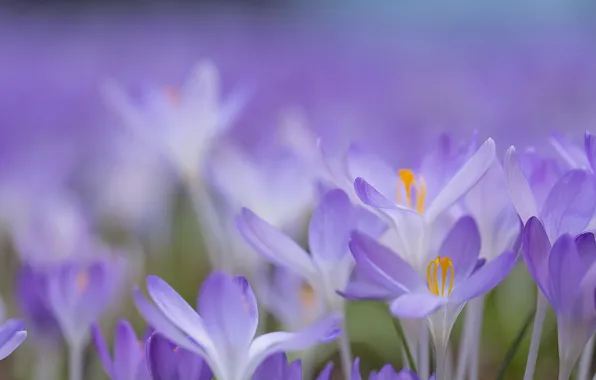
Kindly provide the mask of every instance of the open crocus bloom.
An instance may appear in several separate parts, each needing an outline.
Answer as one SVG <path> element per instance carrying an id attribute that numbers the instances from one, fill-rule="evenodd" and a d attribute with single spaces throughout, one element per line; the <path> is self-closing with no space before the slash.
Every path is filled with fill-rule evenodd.
<path id="1" fill-rule="evenodd" d="M 569 235 L 565 234 L 558 238 L 552 246 L 546 232 L 545 228 L 537 218 L 531 218 L 525 226 L 523 238 L 523 246 L 524 258 L 528 269 L 540 289 L 549 301 L 555 311 L 557 318 L 559 345 L 559 354 L 561 365 L 570 371 L 573 367 L 586 343 L 596 330 L 596 307 L 594 303 L 594 295 L 596 291 L 596 242 L 592 233 L 584 233 L 574 238 Z"/>
<path id="2" fill-rule="evenodd" d="M 444 215 L 446 211 L 479 181 L 495 160 L 495 145 L 493 139 L 488 139 L 465 163 L 454 175 L 441 190 L 427 188 L 427 182 L 434 179 L 428 179 L 418 176 L 411 170 L 400 170 L 396 172 L 387 165 L 377 161 L 373 161 L 363 158 L 359 161 L 361 166 L 359 171 L 365 174 L 355 180 L 354 185 L 356 192 L 361 200 L 366 204 L 376 208 L 390 218 L 394 224 L 397 236 L 396 247 L 398 252 L 413 266 L 418 270 L 423 270 L 427 264 L 427 255 L 429 250 L 436 249 L 434 240 L 440 235 L 440 229 L 434 227 L 440 216 Z M 433 200 L 430 194 L 436 194 Z"/>
<path id="3" fill-rule="evenodd" d="M 596 183 L 593 175 L 585 170 L 578 169 L 570 170 L 564 174 L 551 186 L 550 181 L 546 179 L 548 167 L 544 167 L 542 173 L 534 173 L 533 177 L 528 178 L 522 169 L 514 147 L 510 147 L 506 154 L 504 162 L 504 167 L 508 186 L 512 201 L 524 224 L 533 216 L 538 217 L 542 222 L 549 238 L 553 241 L 563 233 L 577 234 L 583 231 L 593 217 L 596 206 Z"/>
<path id="4" fill-rule="evenodd" d="M 109 351 L 108 346 L 97 324 L 92 325 L 92 335 L 94 343 L 104 370 L 111 380 L 150 380 L 144 353 L 144 342 L 139 341 L 132 327 L 129 322 L 125 320 L 121 320 L 117 325 L 115 334 L 114 345 L 114 354 L 112 359 Z"/>
<path id="5" fill-rule="evenodd" d="M 220 380 L 248 380 L 263 361 L 271 354 L 282 351 L 300 351 L 320 342 L 327 342 L 335 339 L 341 332 L 339 328 L 341 318 L 332 316 L 322 320 L 299 332 L 294 333 L 280 332 L 268 333 L 255 338 L 258 320 L 256 297 L 244 276 L 233 277 L 221 272 L 214 272 L 204 282 L 198 302 L 198 313 L 166 283 L 157 276 L 147 276 L 147 286 L 149 294 L 155 305 L 148 301 L 138 289 L 134 295 L 136 306 L 148 323 L 160 333 L 179 346 L 204 358 L 213 372 L 215 377 Z"/>
<path id="6" fill-rule="evenodd" d="M 389 249 L 367 236 L 357 232 L 353 233 L 350 244 L 350 248 L 355 259 L 359 270 L 367 273 L 367 277 L 377 285 L 383 287 L 392 294 L 390 309 L 395 316 L 402 318 L 414 318 L 429 317 L 432 335 L 446 343 L 456 318 L 467 301 L 488 292 L 503 280 L 516 263 L 516 254 L 512 252 L 505 252 L 484 266 L 484 260 L 478 260 L 480 248 L 480 236 L 474 220 L 470 217 L 463 217 L 458 220 L 445 239 L 437 255 L 429 256 L 426 270 L 419 271 Z"/>
<path id="7" fill-rule="evenodd" d="M 147 94 L 146 103 L 142 106 L 135 105 L 123 89 L 116 83 L 112 82 L 105 86 L 105 93 L 108 101 L 130 129 L 151 148 L 162 154 L 184 178 L 195 178 L 200 175 L 206 158 L 216 140 L 226 131 L 248 99 L 247 91 L 236 91 L 233 96 L 224 103 L 220 104 L 220 80 L 218 70 L 211 61 L 203 61 L 198 64 L 181 90 L 166 89 L 159 91 L 154 91 Z"/>

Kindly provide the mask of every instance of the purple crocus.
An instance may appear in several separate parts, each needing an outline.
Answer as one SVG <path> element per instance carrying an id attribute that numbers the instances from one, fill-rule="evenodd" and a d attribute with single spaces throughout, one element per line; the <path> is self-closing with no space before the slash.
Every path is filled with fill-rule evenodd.
<path id="1" fill-rule="evenodd" d="M 333 341 L 341 332 L 339 326 L 341 319 L 337 316 L 330 316 L 297 333 L 277 332 L 265 334 L 255 338 L 258 321 L 257 305 L 255 296 L 245 277 L 241 276 L 232 277 L 222 272 L 214 272 L 204 281 L 198 301 L 198 313 L 189 305 L 164 281 L 158 277 L 151 275 L 147 277 L 147 286 L 150 297 L 154 303 L 149 302 L 138 289 L 134 294 L 134 300 L 139 311 L 151 326 L 177 345 L 203 357 L 219 380 L 249 380 L 257 368 L 270 354 L 281 351 L 293 351 L 305 349 L 319 342 Z"/>
<path id="2" fill-rule="evenodd" d="M 515 148 L 511 146 L 505 155 L 504 166 L 508 186 L 512 201 L 519 215 L 524 223 L 534 216 L 541 219 L 551 243 L 564 233 L 577 234 L 584 231 L 594 214 L 596 207 L 596 182 L 593 175 L 584 170 L 577 169 L 571 170 L 562 175 L 549 189 L 544 189 L 550 184 L 543 179 L 545 174 L 528 178 L 522 169 Z M 547 195 L 542 198 L 539 193 Z"/>
<path id="3" fill-rule="evenodd" d="M 27 332 L 23 320 L 13 319 L 4 320 L 5 317 L 4 312 L 4 304 L 0 299 L 0 360 L 4 359 L 17 349 L 27 337 Z"/>
<path id="4" fill-rule="evenodd" d="M 378 371 L 372 371 L 369 375 L 368 380 L 421 380 L 418 375 L 414 372 L 408 369 L 404 369 L 398 372 L 389 364 L 387 364 Z M 356 358 L 353 364 L 352 375 L 351 380 L 362 380 L 359 365 L 360 359 Z M 431 376 L 430 380 L 434 380 L 434 376 Z"/>
<path id="5" fill-rule="evenodd" d="M 301 380 L 303 375 L 302 370 L 302 364 L 300 360 L 296 360 L 288 364 L 287 356 L 284 352 L 280 352 L 271 355 L 260 365 L 251 380 Z M 329 362 L 314 380 L 329 380 L 333 369 L 333 363 Z"/>
<path id="6" fill-rule="evenodd" d="M 448 233 L 437 254 L 428 256 L 429 263 L 426 270 L 421 271 L 409 264 L 398 255 L 368 236 L 357 232 L 353 233 L 350 243 L 350 248 L 357 263 L 357 268 L 367 274 L 367 278 L 392 293 L 391 312 L 399 318 L 415 318 L 428 317 L 430 329 L 437 349 L 437 367 L 438 379 L 444 380 L 444 352 L 453 326 L 457 317 L 468 300 L 485 294 L 502 281 L 514 266 L 516 261 L 516 252 L 505 252 L 487 264 L 483 260 L 479 261 L 480 237 L 476 224 L 471 217 L 466 216 L 459 219 Z"/>
<path id="7" fill-rule="evenodd" d="M 100 360 L 104 370 L 111 380 L 151 380 L 145 359 L 144 342 L 139 340 L 129 322 L 125 320 L 120 320 L 116 327 L 113 358 L 111 356 L 107 344 L 97 324 L 93 324 L 92 329 L 93 340 Z"/>
<path id="8" fill-rule="evenodd" d="M 184 380 L 188 379 L 197 380 L 211 380 L 213 376 L 211 370 L 204 360 L 199 356 L 184 349 L 171 342 L 159 333 L 153 333 L 147 342 L 146 357 L 151 380 Z"/>
<path id="9" fill-rule="evenodd" d="M 355 179 L 354 186 L 360 199 L 366 204 L 376 208 L 390 219 L 394 223 L 395 243 L 398 252 L 413 266 L 420 271 L 426 269 L 428 252 L 433 250 L 442 237 L 444 228 L 439 228 L 439 218 L 457 201 L 464 195 L 479 181 L 495 160 L 495 145 L 492 139 L 488 139 L 464 164 L 440 190 L 427 188 L 426 182 L 433 183 L 434 179 L 418 177 L 412 170 L 394 170 L 388 165 L 378 160 L 372 160 L 365 156 L 361 156 L 359 161 L 361 176 Z M 428 194 L 436 194 L 433 200 Z"/>
<path id="10" fill-rule="evenodd" d="M 527 267 L 541 291 L 548 300 L 555 311 L 557 319 L 559 346 L 560 372 L 559 379 L 568 379 L 577 359 L 589 339 L 596 331 L 596 307 L 594 303 L 594 295 L 596 291 L 596 242 L 592 233 L 586 233 L 579 235 L 575 239 L 568 234 L 564 234 L 556 240 L 552 246 L 545 227 L 536 217 L 532 217 L 526 225 L 523 234 L 523 252 Z"/>

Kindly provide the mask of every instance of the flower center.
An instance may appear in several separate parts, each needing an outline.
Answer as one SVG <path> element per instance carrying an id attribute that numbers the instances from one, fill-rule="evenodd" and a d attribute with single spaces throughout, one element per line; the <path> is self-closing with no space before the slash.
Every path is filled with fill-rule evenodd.
<path id="1" fill-rule="evenodd" d="M 175 87 L 171 86 L 167 87 L 166 87 L 164 91 L 166 96 L 174 106 L 180 104 L 181 100 L 181 93 L 179 89 Z"/>
<path id="2" fill-rule="evenodd" d="M 448 257 L 443 257 L 437 256 L 437 258 L 429 262 L 427 269 L 427 279 L 428 287 L 431 293 L 438 296 L 449 296 L 452 292 L 454 280 L 454 270 L 452 260 Z M 447 281 L 448 283 L 448 290 L 446 295 L 445 290 Z"/>
<path id="3" fill-rule="evenodd" d="M 305 283 L 301 286 L 300 292 L 300 296 L 301 304 L 306 308 L 309 310 L 313 309 L 316 303 L 316 297 L 313 289 L 309 284 Z"/>
<path id="4" fill-rule="evenodd" d="M 82 271 L 77 274 L 76 279 L 76 288 L 79 293 L 83 293 L 87 288 L 89 284 L 89 275 L 86 271 Z"/>
<path id="5" fill-rule="evenodd" d="M 396 187 L 396 198 L 398 204 L 407 206 L 408 208 L 415 209 L 419 214 L 423 213 L 425 205 L 426 189 L 426 185 L 422 176 L 418 176 L 418 179 L 412 170 L 406 169 L 399 169 L 398 174 L 399 178 Z"/>

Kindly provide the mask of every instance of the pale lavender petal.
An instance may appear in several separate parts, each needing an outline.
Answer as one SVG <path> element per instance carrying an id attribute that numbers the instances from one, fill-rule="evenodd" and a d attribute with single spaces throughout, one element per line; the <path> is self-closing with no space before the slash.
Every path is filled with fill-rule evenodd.
<path id="1" fill-rule="evenodd" d="M 425 287 L 425 283 L 418 273 L 405 261 L 397 254 L 367 235 L 355 231 L 350 242 L 350 249 L 357 263 L 358 270 L 363 272 L 366 278 L 374 281 L 376 285 L 382 286 L 398 295 L 404 292 L 413 291 Z"/>
<path id="2" fill-rule="evenodd" d="M 122 320 L 118 324 L 116 328 L 114 347 L 114 359 L 112 369 L 113 378 L 126 380 L 127 379 L 134 379 L 137 372 L 138 363 L 141 362 L 142 356 L 144 354 L 141 350 L 137 337 L 132 327 L 128 321 Z"/>
<path id="3" fill-rule="evenodd" d="M 558 312 L 562 311 L 567 312 L 571 311 L 582 280 L 589 267 L 583 265 L 574 240 L 570 235 L 566 234 L 560 237 L 553 245 L 549 259 L 549 275 L 551 300 L 553 308 Z"/>
<path id="4" fill-rule="evenodd" d="M 454 278 L 455 283 L 467 278 L 473 271 L 477 263 L 480 250 L 480 235 L 476 223 L 472 217 L 464 216 L 458 220 L 448 234 L 440 248 L 439 253 L 440 257 L 448 257 L 452 260 L 453 268 L 455 273 Z"/>
<path id="5" fill-rule="evenodd" d="M 334 366 L 333 362 L 329 362 L 319 374 L 316 379 L 317 380 L 330 380 L 331 378 L 331 376 Z"/>
<path id="6" fill-rule="evenodd" d="M 583 264 L 590 267 L 596 258 L 596 242 L 594 234 L 589 232 L 578 235 L 575 239 L 575 242 L 580 258 Z"/>
<path id="7" fill-rule="evenodd" d="M 504 169 L 506 177 L 506 181 L 513 204 L 520 217 L 524 223 L 533 216 L 538 216 L 538 208 L 528 180 L 523 173 L 519 164 L 515 149 L 512 145 L 507 151 L 504 160 Z"/>
<path id="8" fill-rule="evenodd" d="M 532 217 L 527 222 L 522 234 L 522 249 L 527 268 L 536 283 L 546 297 L 550 299 L 550 290 L 548 270 L 548 263 L 551 246 L 549 239 L 541 223 L 536 217 Z"/>
<path id="9" fill-rule="evenodd" d="M 393 315 L 399 318 L 422 318 L 427 316 L 447 303 L 447 298 L 436 296 L 427 291 L 428 292 L 407 293 L 394 300 L 390 305 L 390 309 Z"/>
<path id="10" fill-rule="evenodd" d="M 398 175 L 396 170 L 394 170 L 378 156 L 356 145 L 352 145 L 348 151 L 347 157 L 349 172 L 352 180 L 359 177 L 364 179 L 387 198 L 393 197 L 396 191 L 398 180 Z"/>
<path id="11" fill-rule="evenodd" d="M 585 137 L 585 153 L 586 155 L 592 171 L 596 171 L 596 136 L 588 132 L 586 132 Z"/>
<path id="12" fill-rule="evenodd" d="M 302 380 L 302 368 L 301 361 L 297 360 L 289 364 L 285 352 L 280 352 L 271 355 L 261 363 L 253 375 L 252 380 Z"/>
<path id="13" fill-rule="evenodd" d="M 485 265 L 469 277 L 469 278 L 454 284 L 453 290 L 449 298 L 450 303 L 460 304 L 466 302 L 471 299 L 487 293 L 495 287 L 506 277 L 516 264 L 517 258 L 517 254 L 513 252 L 505 252 Z"/>
<path id="14" fill-rule="evenodd" d="M 311 254 L 316 261 L 338 261 L 348 253 L 348 243 L 350 235 L 356 224 L 354 209 L 348 197 L 342 190 L 337 189 L 331 191 L 324 196 L 314 213 L 310 221 L 308 234 L 309 244 Z"/>
<path id="15" fill-rule="evenodd" d="M 565 174 L 552 188 L 544 203 L 540 212 L 540 216 L 548 236 L 552 241 L 566 232 L 573 235 L 583 232 L 585 228 L 593 217 L 596 206 L 596 184 L 592 175 L 586 171 L 580 170 L 572 170 Z"/>
<path id="16" fill-rule="evenodd" d="M 554 131 L 551 136 L 550 141 L 552 145 L 555 149 L 560 155 L 570 168 L 579 168 L 583 169 L 587 168 L 589 164 L 587 160 L 585 152 L 582 150 L 580 145 L 574 143 L 564 136 Z"/>
<path id="17" fill-rule="evenodd" d="M 362 380 L 361 373 L 360 375 L 360 370 L 359 366 L 360 358 L 356 358 L 355 357 L 354 362 L 352 367 L 351 380 Z"/>
<path id="18" fill-rule="evenodd" d="M 112 360 L 108 346 L 98 325 L 94 323 L 91 329 L 93 341 L 99 358 L 103 368 L 108 377 L 113 378 L 113 369 Z"/>
<path id="19" fill-rule="evenodd" d="M 236 219 L 237 228 L 251 247 L 265 258 L 278 265 L 283 266 L 295 271 L 307 279 L 312 279 L 316 273 L 313 263 L 309 255 L 295 242 L 289 237 L 265 221 L 261 219 L 248 209 L 244 208 Z"/>
<path id="20" fill-rule="evenodd" d="M 213 272 L 205 281 L 202 286 L 199 298 L 199 312 L 203 319 L 207 331 L 220 352 L 242 352 L 247 350 L 256 332 L 258 321 L 256 298 L 245 277 L 241 276 L 232 277 L 222 272 Z"/>
<path id="21" fill-rule="evenodd" d="M 376 272 L 366 273 L 366 266 L 355 266 L 352 277 L 345 289 L 336 292 L 341 296 L 347 299 L 354 300 L 388 300 L 395 297 L 395 291 L 377 283 L 377 279 Z"/>
<path id="22" fill-rule="evenodd" d="M 363 207 L 355 207 L 356 229 L 372 237 L 376 238 L 381 237 L 383 233 L 387 231 L 388 227 L 388 223 L 376 214 Z"/>
<path id="23" fill-rule="evenodd" d="M 340 328 L 343 318 L 338 315 L 332 315 L 312 325 L 301 331 L 292 333 L 288 332 L 274 332 L 265 334 L 258 337 L 253 341 L 249 349 L 248 365 L 247 372 L 249 373 L 255 370 L 264 359 L 275 352 L 284 351 L 288 352 L 293 351 L 300 351 L 308 348 L 318 343 L 326 343 L 335 340 L 342 332 Z"/>
<path id="24" fill-rule="evenodd" d="M 383 194 L 369 183 L 362 177 L 357 177 L 354 182 L 354 189 L 357 195 L 363 203 L 372 207 L 380 209 L 384 211 L 386 209 L 394 209 L 398 207 L 396 203 L 392 201 L 390 201 L 388 196 Z"/>
<path id="25" fill-rule="evenodd" d="M 14 319 L 9 319 L 0 326 L 0 360 L 4 359 L 17 349 L 23 342 L 27 338 L 27 333 L 24 328 L 24 324 L 23 321 Z"/>
<path id="26" fill-rule="evenodd" d="M 206 342 L 197 342 L 186 333 L 181 327 L 177 325 L 166 316 L 157 308 L 147 300 L 140 290 L 136 289 L 133 293 L 133 300 L 137 309 L 145 321 L 155 329 L 155 331 L 160 333 L 176 344 L 200 355 L 206 356 L 203 346 Z M 208 342 L 208 346 L 212 345 L 212 343 Z"/>
<path id="27" fill-rule="evenodd" d="M 493 163 L 496 158 L 495 153 L 495 144 L 493 140 L 489 138 L 485 142 L 469 159 L 459 170 L 439 193 L 429 206 L 425 213 L 425 217 L 429 222 L 434 220 L 470 190 L 483 176 Z"/>

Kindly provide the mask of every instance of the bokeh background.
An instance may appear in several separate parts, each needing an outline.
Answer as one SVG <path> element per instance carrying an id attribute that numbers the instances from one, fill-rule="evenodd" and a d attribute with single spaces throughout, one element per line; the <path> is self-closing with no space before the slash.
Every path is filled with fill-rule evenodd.
<path id="1" fill-rule="evenodd" d="M 550 134 L 555 130 L 577 140 L 596 123 L 596 3 L 589 1 L 414 2 L 394 1 L 215 1 L 175 2 L 3 1 L 0 10 L 0 218 L 3 222 L 0 291 L 12 315 L 20 314 L 15 302 L 15 274 L 20 263 L 11 240 L 11 228 L 47 200 L 67 188 L 78 206 L 108 243 L 133 252 L 136 271 L 132 282 L 140 283 L 144 273 L 159 274 L 191 302 L 210 269 L 198 226 L 188 200 L 174 180 L 166 194 L 170 202 L 165 212 L 144 215 L 142 228 L 132 229 L 101 207 L 96 195 L 117 189 L 127 194 L 135 211 L 153 203 L 154 194 L 169 177 L 138 162 L 115 179 L 99 169 L 113 164 L 115 142 L 121 139 L 122 124 L 101 96 L 100 87 L 107 79 L 115 79 L 134 94 L 150 86 L 180 86 L 197 61 L 209 57 L 219 68 L 224 93 L 238 86 L 251 87 L 251 97 L 225 138 L 254 153 L 274 137 L 287 112 L 301 114 L 306 125 L 318 135 L 362 143 L 403 168 L 413 164 L 444 130 L 466 139 L 476 130 L 481 138 L 494 137 L 501 157 L 507 147 L 532 145 L 548 151 Z M 485 314 L 481 360 L 481 379 L 492 379 L 535 301 L 535 286 L 521 265 L 489 298 Z M 355 355 L 363 357 L 363 368 L 375 368 L 387 362 L 400 366 L 399 341 L 384 307 L 377 303 L 350 303 L 348 323 Z M 548 315 L 536 379 L 554 379 L 557 368 L 555 319 Z M 28 379 L 31 374 L 30 341 L 10 358 L 0 363 L 0 379 Z M 121 308 L 103 321 L 108 332 L 118 316 L 132 319 L 141 332 L 143 325 L 129 299 L 125 299 Z M 514 358 L 505 378 L 521 379 L 530 338 L 527 336 Z M 91 347 L 87 359 L 91 380 L 104 378 Z M 53 210 L 56 226 L 72 204 Z M 321 363 L 335 355 L 331 349 L 321 353 Z M 459 336 L 457 329 L 452 340 L 456 347 Z M 149 175 L 134 177 L 145 170 Z"/>

